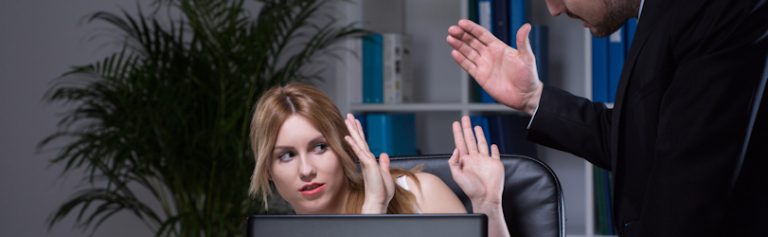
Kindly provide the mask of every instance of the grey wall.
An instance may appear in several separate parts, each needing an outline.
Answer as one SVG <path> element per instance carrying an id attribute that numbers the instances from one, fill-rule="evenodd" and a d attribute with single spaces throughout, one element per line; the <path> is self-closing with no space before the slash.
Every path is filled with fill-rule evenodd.
<path id="1" fill-rule="evenodd" d="M 86 236 L 90 233 L 74 227 L 73 218 L 69 218 L 48 231 L 46 221 L 50 213 L 76 191 L 81 178 L 80 174 L 60 176 L 62 166 L 51 166 L 48 161 L 55 153 L 51 151 L 37 152 L 36 145 L 42 138 L 54 132 L 58 119 L 56 113 L 64 110 L 59 106 L 42 104 L 41 99 L 50 82 L 71 66 L 95 61 L 110 52 L 109 45 L 104 45 L 105 39 L 89 41 L 88 37 L 105 30 L 104 25 L 84 24 L 83 17 L 98 10 L 118 10 L 117 0 L 0 0 L 0 236 Z M 127 214 L 118 214 L 99 229 L 93 236 L 153 236 L 148 228 L 135 218 Z M 131 10 L 136 7 L 135 1 L 120 1 L 121 5 Z"/>
<path id="2" fill-rule="evenodd" d="M 49 231 L 47 227 L 48 216 L 78 190 L 87 187 L 80 182 L 83 177 L 82 173 L 61 174 L 63 166 L 50 164 L 49 160 L 58 152 L 52 147 L 46 151 L 38 151 L 37 144 L 45 137 L 55 132 L 60 113 L 66 109 L 63 105 L 45 104 L 42 99 L 51 82 L 74 65 L 81 65 L 94 62 L 119 49 L 114 40 L 115 30 L 103 24 L 86 22 L 85 16 L 98 11 L 116 12 L 122 8 L 135 13 L 137 2 L 145 6 L 153 1 L 145 0 L 0 0 L 0 236 L 88 236 L 92 230 L 84 230 L 74 225 L 74 218 L 67 218 Z M 154 236 L 149 228 L 129 213 L 119 213 L 103 224 L 92 236 Z M 254 16 L 258 13 L 259 4 L 247 0 L 246 6 Z M 316 83 L 331 95 L 335 94 L 334 87 L 326 83 Z M 332 67 L 323 72 L 323 77 L 334 79 L 336 71 Z M 137 194 L 140 198 L 148 195 L 140 190 Z M 158 205 L 150 203 L 150 207 Z"/>

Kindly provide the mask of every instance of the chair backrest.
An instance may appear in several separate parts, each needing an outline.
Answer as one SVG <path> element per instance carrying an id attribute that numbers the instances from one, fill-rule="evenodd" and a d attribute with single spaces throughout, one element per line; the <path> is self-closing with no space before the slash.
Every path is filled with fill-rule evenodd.
<path id="1" fill-rule="evenodd" d="M 502 203 L 505 217 L 511 236 L 528 237 L 565 237 L 565 223 L 564 202 L 559 181 L 553 171 L 544 163 L 531 157 L 518 155 L 502 155 L 501 159 L 505 167 L 505 180 Z M 417 165 L 423 164 L 423 171 L 436 175 L 444 181 L 457 195 L 469 212 L 472 210 L 470 201 L 453 180 L 448 165 L 448 159 L 451 155 L 420 155 L 422 156 L 391 157 L 391 167 L 409 169 Z"/>

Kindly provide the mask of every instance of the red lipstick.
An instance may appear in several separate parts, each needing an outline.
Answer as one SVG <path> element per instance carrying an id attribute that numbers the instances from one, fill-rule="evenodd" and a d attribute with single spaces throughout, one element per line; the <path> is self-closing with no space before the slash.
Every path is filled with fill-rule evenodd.
<path id="1" fill-rule="evenodd" d="M 317 195 L 323 191 L 325 187 L 325 183 L 313 183 L 315 182 L 304 185 L 298 191 L 303 195 L 308 197 Z"/>

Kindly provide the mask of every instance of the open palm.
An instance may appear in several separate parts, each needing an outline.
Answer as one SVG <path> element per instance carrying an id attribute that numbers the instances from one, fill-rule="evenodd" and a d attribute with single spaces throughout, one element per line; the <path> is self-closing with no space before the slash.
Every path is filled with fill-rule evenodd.
<path id="1" fill-rule="evenodd" d="M 389 167 L 390 161 L 387 153 L 382 153 L 379 158 L 379 164 L 371 152 L 366 141 L 361 124 L 353 115 L 348 114 L 345 122 L 350 134 L 344 138 L 352 149 L 360 162 L 364 183 L 364 187 L 365 197 L 361 212 L 364 214 L 379 214 L 386 213 L 388 206 L 394 195 L 395 189 L 395 185 L 391 175 Z"/>
<path id="2" fill-rule="evenodd" d="M 485 139 L 483 130 L 479 127 L 475 127 L 474 134 L 471 127 L 469 117 L 463 116 L 460 126 L 458 122 L 454 122 L 452 126 L 454 139 L 456 147 L 449 161 L 451 172 L 454 180 L 470 199 L 475 207 L 477 204 L 484 205 L 495 205 L 501 203 L 504 180 L 504 167 L 500 159 L 499 151 L 497 145 L 492 145 L 490 153 Z"/>
<path id="3" fill-rule="evenodd" d="M 452 48 L 451 54 L 454 60 L 465 70 L 474 77 L 478 84 L 494 98 L 503 104 L 516 109 L 526 111 L 531 110 L 531 102 L 538 104 L 538 93 L 541 89 L 542 85 L 538 78 L 535 60 L 528 38 L 531 28 L 530 24 L 525 24 L 518 32 L 516 37 L 518 49 L 510 47 L 495 37 L 487 30 L 469 20 L 460 20 L 457 25 L 449 27 L 447 41 Z"/>

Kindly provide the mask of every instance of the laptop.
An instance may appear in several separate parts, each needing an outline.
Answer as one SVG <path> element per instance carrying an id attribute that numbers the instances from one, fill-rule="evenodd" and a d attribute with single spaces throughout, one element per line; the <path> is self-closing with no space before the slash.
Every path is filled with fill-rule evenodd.
<path id="1" fill-rule="evenodd" d="M 251 215 L 248 220 L 247 237 L 321 237 L 325 236 L 336 237 L 390 237 L 394 236 L 401 237 L 487 237 L 487 217 L 483 214 L 394 214 L 360 215 L 334 214 L 330 215 Z"/>

